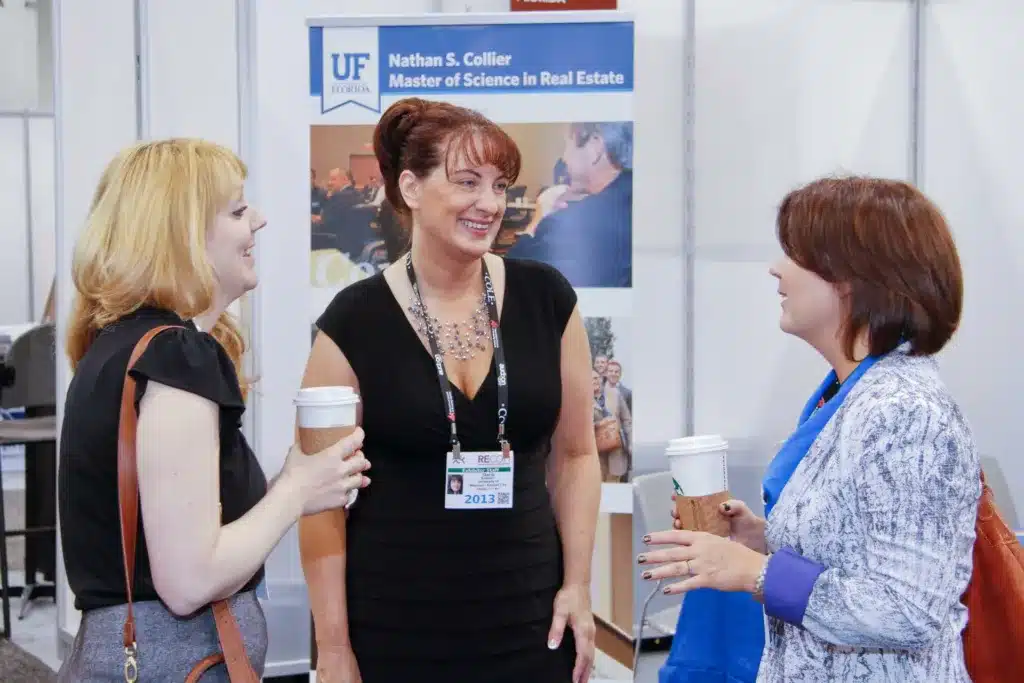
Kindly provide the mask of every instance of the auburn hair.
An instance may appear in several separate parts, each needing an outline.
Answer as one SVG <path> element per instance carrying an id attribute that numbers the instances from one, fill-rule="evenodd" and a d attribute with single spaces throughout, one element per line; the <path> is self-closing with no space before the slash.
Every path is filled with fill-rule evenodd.
<path id="1" fill-rule="evenodd" d="M 777 216 L 777 235 L 783 251 L 795 263 L 831 283 L 841 285 L 847 316 L 841 332 L 845 354 L 853 360 L 856 338 L 866 329 L 870 355 L 883 355 L 907 341 L 912 355 L 931 355 L 939 352 L 949 341 L 959 326 L 963 304 L 963 277 L 957 248 L 946 220 L 935 204 L 911 184 L 901 181 L 856 176 L 819 179 L 786 195 Z"/>
<path id="2" fill-rule="evenodd" d="M 188 320 L 208 311 L 213 304 L 215 279 L 206 251 L 206 235 L 218 212 L 240 191 L 247 175 L 246 165 L 230 150 L 214 143 L 192 139 L 173 139 L 139 143 L 119 153 L 107 166 L 94 193 L 87 220 L 75 247 L 71 273 L 75 292 L 65 347 L 73 369 L 87 352 L 100 329 L 147 305 L 171 311 Z M 247 389 L 242 364 L 246 345 L 239 326 L 230 313 L 221 314 L 210 333 L 224 347 L 236 367 L 243 392 Z"/>
<path id="3" fill-rule="evenodd" d="M 522 163 L 521 153 L 515 142 L 502 128 L 479 112 L 445 102 L 424 100 L 420 98 L 405 98 L 394 103 L 384 112 L 373 133 L 373 147 L 384 184 L 386 198 L 406 224 L 410 213 L 399 187 L 399 177 L 406 169 L 422 179 L 443 164 L 448 172 L 453 171 L 453 164 L 461 160 L 474 166 L 493 165 L 510 184 L 514 184 L 520 174 Z"/>

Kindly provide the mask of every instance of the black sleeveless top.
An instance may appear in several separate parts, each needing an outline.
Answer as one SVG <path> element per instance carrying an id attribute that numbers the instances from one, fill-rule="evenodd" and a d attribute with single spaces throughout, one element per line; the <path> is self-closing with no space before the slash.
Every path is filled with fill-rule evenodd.
<path id="1" fill-rule="evenodd" d="M 151 329 L 163 324 L 185 327 L 157 334 L 134 367 L 137 407 L 150 380 L 201 396 L 218 404 L 220 411 L 220 489 L 223 524 L 235 521 L 255 506 L 266 492 L 267 479 L 240 429 L 245 406 L 234 366 L 224 349 L 212 336 L 198 331 L 193 324 L 168 311 L 145 307 L 101 330 L 78 366 L 68 388 L 61 431 L 58 483 L 58 499 L 62 548 L 68 583 L 75 596 L 75 609 L 86 610 L 126 603 L 124 570 L 120 535 L 117 478 L 118 421 L 125 369 L 136 343 Z M 144 524 L 138 528 L 134 601 L 157 600 L 145 540 Z M 254 590 L 265 573 L 261 568 L 242 590 Z"/>
<path id="2" fill-rule="evenodd" d="M 528 680 L 532 683 L 569 683 L 575 654 L 570 628 L 560 650 L 548 651 L 546 642 L 553 612 L 553 599 L 563 580 L 561 545 L 546 484 L 545 467 L 561 405 L 560 339 L 576 303 L 576 294 L 565 278 L 549 266 L 523 261 L 506 261 L 506 280 L 500 328 L 507 360 L 509 403 L 507 431 L 515 455 L 513 508 L 493 510 L 446 510 L 444 506 L 446 453 L 449 449 L 449 431 L 433 361 L 381 274 L 351 285 L 338 294 L 316 324 L 343 351 L 358 378 L 363 405 L 364 451 L 372 464 L 371 483 L 350 511 L 347 529 L 347 595 L 351 638 L 364 683 L 385 683 L 402 680 L 464 680 L 481 683 Z M 497 387 L 494 366 L 472 401 L 453 386 L 458 430 L 463 450 L 497 450 Z"/>

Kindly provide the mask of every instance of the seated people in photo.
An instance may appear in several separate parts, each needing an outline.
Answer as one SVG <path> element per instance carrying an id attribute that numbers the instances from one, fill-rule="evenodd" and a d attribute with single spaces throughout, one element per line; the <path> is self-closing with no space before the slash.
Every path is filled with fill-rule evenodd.
<path id="1" fill-rule="evenodd" d="M 463 487 L 463 479 L 462 475 L 450 475 L 448 479 L 448 493 L 457 495 L 462 493 Z"/>
<path id="2" fill-rule="evenodd" d="M 409 234 L 402 224 L 401 218 L 395 210 L 393 205 L 385 198 L 379 207 L 376 218 L 377 231 L 384 243 L 388 264 L 393 263 L 409 249 Z"/>
<path id="3" fill-rule="evenodd" d="M 562 156 L 570 181 L 569 193 L 585 195 L 546 215 L 530 234 L 522 234 L 508 253 L 508 257 L 534 260 L 554 266 L 576 287 L 632 287 L 632 122 L 610 123 L 575 123 L 570 126 Z"/>
<path id="4" fill-rule="evenodd" d="M 315 169 L 310 169 L 311 193 L 311 215 L 313 224 L 318 225 L 321 221 L 321 215 L 324 201 L 326 200 L 327 194 L 325 190 L 317 184 L 317 175 Z"/>
<path id="5" fill-rule="evenodd" d="M 327 198 L 323 204 L 321 224 L 319 230 L 333 236 L 333 246 L 353 260 L 358 259 L 367 243 L 376 239 L 371 227 L 369 216 L 361 213 L 357 207 L 362 201 L 362 196 L 354 185 L 351 172 L 335 168 L 329 172 Z"/>

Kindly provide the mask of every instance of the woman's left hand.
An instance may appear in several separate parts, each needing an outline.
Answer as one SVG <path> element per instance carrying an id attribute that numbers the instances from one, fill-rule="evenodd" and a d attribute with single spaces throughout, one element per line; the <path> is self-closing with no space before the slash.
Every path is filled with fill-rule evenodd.
<path id="1" fill-rule="evenodd" d="M 673 530 L 652 533 L 643 539 L 648 546 L 675 546 L 640 554 L 637 559 L 642 566 L 657 565 L 644 572 L 643 579 L 656 580 L 665 578 L 688 577 L 663 589 L 665 594 L 679 594 L 701 588 L 708 588 L 729 592 L 754 592 L 757 580 L 764 567 L 767 557 L 737 542 L 710 533 L 680 530 Z"/>
<path id="2" fill-rule="evenodd" d="M 548 638 L 548 647 L 553 650 L 560 646 L 567 625 L 572 628 L 576 646 L 576 659 L 572 679 L 573 683 L 587 683 L 592 671 L 595 653 L 595 626 L 591 609 L 589 586 L 573 585 L 563 586 L 557 593 L 554 602 L 554 615 Z"/>

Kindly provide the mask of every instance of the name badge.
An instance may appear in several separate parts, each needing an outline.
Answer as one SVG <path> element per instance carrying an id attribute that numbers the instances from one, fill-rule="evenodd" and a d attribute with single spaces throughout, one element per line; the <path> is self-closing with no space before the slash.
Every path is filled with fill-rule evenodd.
<path id="1" fill-rule="evenodd" d="M 514 454 L 510 449 L 506 455 L 499 451 L 461 451 L 457 458 L 451 451 L 446 456 L 445 487 L 445 509 L 477 510 L 482 509 L 509 509 L 513 507 Z"/>

